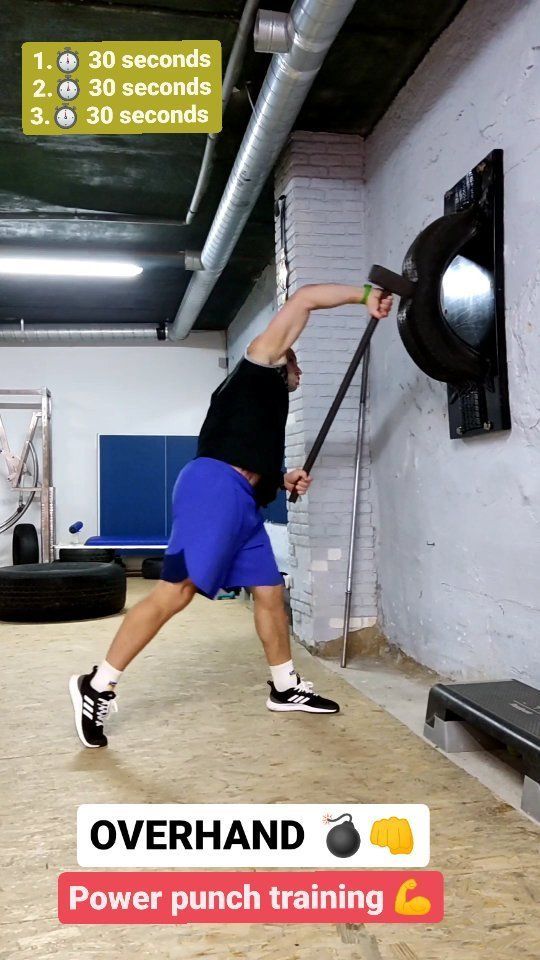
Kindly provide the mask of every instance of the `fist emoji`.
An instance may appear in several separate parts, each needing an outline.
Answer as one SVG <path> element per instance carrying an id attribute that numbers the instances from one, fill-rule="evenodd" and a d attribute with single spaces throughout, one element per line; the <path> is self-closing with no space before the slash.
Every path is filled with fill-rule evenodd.
<path id="1" fill-rule="evenodd" d="M 375 821 L 371 829 L 370 840 L 373 845 L 383 847 L 388 847 L 391 853 L 395 855 L 402 854 L 411 854 L 414 844 L 412 832 L 408 820 L 403 818 L 391 817 L 392 818 Z"/>

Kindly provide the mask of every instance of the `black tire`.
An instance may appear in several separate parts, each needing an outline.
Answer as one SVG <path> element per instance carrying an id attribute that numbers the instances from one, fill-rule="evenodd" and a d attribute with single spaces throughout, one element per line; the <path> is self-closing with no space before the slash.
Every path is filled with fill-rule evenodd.
<path id="1" fill-rule="evenodd" d="M 149 557 L 151 558 L 145 558 L 142 563 L 141 570 L 142 577 L 146 579 L 160 579 L 163 565 L 163 558 Z"/>
<path id="2" fill-rule="evenodd" d="M 40 557 L 39 539 L 36 528 L 33 524 L 22 523 L 16 525 L 13 532 L 13 542 L 12 546 L 13 564 L 16 565 L 32 563 L 39 563 Z"/>
<path id="3" fill-rule="evenodd" d="M 117 563 L 82 563 L 56 562 L 52 564 L 31 564 L 0 568 L 0 620 L 11 622 L 43 622 L 73 621 L 103 617 L 118 613 L 124 608 L 126 595 L 126 573 Z"/>
<path id="4" fill-rule="evenodd" d="M 61 548 L 59 551 L 59 561 L 74 562 L 112 562 L 115 558 L 115 550 L 104 548 L 90 548 L 83 550 L 72 548 Z"/>
<path id="5" fill-rule="evenodd" d="M 403 265 L 403 275 L 416 284 L 413 298 L 401 300 L 398 315 L 398 328 L 404 345 L 414 362 L 431 378 L 455 385 L 470 381 L 481 382 L 486 376 L 486 362 L 482 354 L 463 340 L 452 330 L 441 309 L 441 288 L 442 278 L 451 261 L 478 232 L 481 221 L 480 211 L 474 207 L 462 212 L 442 217 L 430 224 L 420 233 L 407 252 Z"/>

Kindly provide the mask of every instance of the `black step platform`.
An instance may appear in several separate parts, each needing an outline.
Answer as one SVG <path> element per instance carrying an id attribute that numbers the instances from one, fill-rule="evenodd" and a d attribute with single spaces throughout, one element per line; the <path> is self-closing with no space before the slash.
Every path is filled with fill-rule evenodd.
<path id="1" fill-rule="evenodd" d="M 437 684 L 430 690 L 427 707 L 424 735 L 436 745 L 446 752 L 464 752 L 497 746 L 502 744 L 520 755 L 523 764 L 524 780 L 521 805 L 523 810 L 536 819 L 540 821 L 540 690 L 515 680 L 475 683 Z"/>

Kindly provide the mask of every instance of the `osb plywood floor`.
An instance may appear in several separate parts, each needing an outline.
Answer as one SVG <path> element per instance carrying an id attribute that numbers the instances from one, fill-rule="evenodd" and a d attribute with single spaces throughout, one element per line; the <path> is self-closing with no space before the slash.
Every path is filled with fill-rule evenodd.
<path id="1" fill-rule="evenodd" d="M 2 640 L 2 843 L 0 959 L 72 960 L 154 958 L 268 960 L 466 960 L 540 957 L 540 830 L 384 712 L 299 649 L 295 658 L 302 672 L 343 705 L 339 717 L 272 716 L 264 707 L 266 668 L 249 611 L 236 601 L 208 602 L 198 597 L 186 612 L 173 620 L 130 668 L 120 686 L 120 711 L 109 724 L 111 747 L 101 751 L 85 751 L 74 736 L 67 686 L 68 675 L 102 659 L 120 618 L 74 624 L 34 626 L 0 624 Z M 239 802 L 428 802 L 432 812 L 432 868 L 445 872 L 447 919 L 435 926 L 370 925 L 352 928 L 319 925 L 272 925 L 105 927 L 61 926 L 56 919 L 56 879 L 59 872 L 76 868 L 76 808 L 80 802 Z M 130 580 L 130 606 L 153 586 L 148 581 Z"/>

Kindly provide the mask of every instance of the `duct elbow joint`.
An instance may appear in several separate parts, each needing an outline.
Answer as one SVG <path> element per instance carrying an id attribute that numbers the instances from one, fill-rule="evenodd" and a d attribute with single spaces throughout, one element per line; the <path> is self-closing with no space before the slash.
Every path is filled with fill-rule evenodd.
<path id="1" fill-rule="evenodd" d="M 195 272 L 203 269 L 200 251 L 186 250 L 184 253 L 184 265 L 186 271 Z M 189 214 L 185 221 L 190 224 Z M 194 213 L 191 218 L 193 220 Z"/>
<path id="2" fill-rule="evenodd" d="M 287 13 L 283 13 L 260 9 L 257 14 L 254 31 L 254 48 L 256 52 L 267 53 L 271 54 L 288 52 L 291 44 L 291 36 L 289 26 L 289 17 Z"/>

